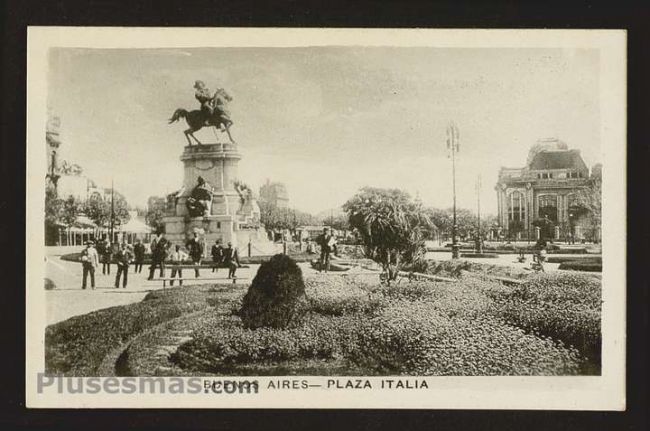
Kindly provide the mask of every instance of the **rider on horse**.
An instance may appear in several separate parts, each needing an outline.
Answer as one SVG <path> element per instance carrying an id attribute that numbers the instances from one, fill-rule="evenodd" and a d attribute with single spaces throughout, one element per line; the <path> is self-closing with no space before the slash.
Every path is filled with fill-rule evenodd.
<path id="1" fill-rule="evenodd" d="M 221 128 L 223 131 L 223 123 L 230 123 L 231 121 L 228 113 L 225 107 L 225 103 L 228 96 L 223 89 L 219 88 L 213 95 L 202 80 L 197 80 L 194 85 L 195 91 L 195 97 L 201 105 L 201 110 L 206 114 L 206 125 L 216 112 L 219 116 L 221 120 Z"/>
<path id="2" fill-rule="evenodd" d="M 192 138 L 197 144 L 202 144 L 193 134 L 204 127 L 213 126 L 223 132 L 227 133 L 231 143 L 235 143 L 231 135 L 230 128 L 233 124 L 227 109 L 227 104 L 232 101 L 232 97 L 222 88 L 218 88 L 216 92 L 212 94 L 203 81 L 197 80 L 194 85 L 195 91 L 195 97 L 201 105 L 200 109 L 188 111 L 182 108 L 176 109 L 171 117 L 168 121 L 170 125 L 183 117 L 189 126 L 184 132 L 189 145 L 192 146 Z"/>
<path id="3" fill-rule="evenodd" d="M 212 94 L 203 81 L 197 80 L 194 85 L 195 90 L 195 98 L 200 102 L 201 106 L 201 110 L 207 114 L 207 116 L 212 116 L 214 112 L 215 103 Z"/>

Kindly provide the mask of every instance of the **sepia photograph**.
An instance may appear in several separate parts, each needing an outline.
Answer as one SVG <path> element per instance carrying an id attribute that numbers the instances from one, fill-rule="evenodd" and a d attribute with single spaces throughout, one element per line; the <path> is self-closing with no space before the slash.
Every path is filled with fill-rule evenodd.
<path id="1" fill-rule="evenodd" d="M 619 253 L 625 248 L 624 178 L 625 140 L 624 63 L 608 69 L 611 58 L 625 58 L 625 36 L 619 32 L 483 31 L 485 39 L 472 32 L 278 30 L 203 30 L 189 35 L 173 29 L 146 29 L 138 39 L 123 29 L 88 30 L 88 38 L 77 42 L 84 29 L 31 28 L 28 70 L 28 217 L 39 225 L 38 235 L 28 234 L 28 386 L 38 407 L 70 397 L 71 406 L 166 406 L 263 407 L 337 406 L 357 398 L 356 407 L 453 407 L 496 408 L 624 409 L 625 276 Z M 492 391 L 519 399 L 476 400 Z"/>

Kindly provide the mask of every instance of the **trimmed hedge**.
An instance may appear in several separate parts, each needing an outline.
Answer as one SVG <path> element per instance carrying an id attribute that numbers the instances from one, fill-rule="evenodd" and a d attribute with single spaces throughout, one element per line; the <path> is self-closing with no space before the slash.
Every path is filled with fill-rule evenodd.
<path id="1" fill-rule="evenodd" d="M 427 267 L 424 272 L 434 275 L 438 275 L 458 278 L 462 275 L 468 272 L 478 274 L 483 274 L 508 277 L 513 278 L 523 278 L 531 274 L 522 268 L 484 263 L 478 263 L 460 259 L 458 260 L 435 261 L 431 260 L 426 261 Z"/>
<path id="2" fill-rule="evenodd" d="M 595 257 L 593 258 L 585 258 L 577 260 L 566 261 L 561 263 L 559 267 L 560 270 L 570 270 L 592 272 L 602 272 L 602 257 Z"/>
<path id="3" fill-rule="evenodd" d="M 602 257 L 593 255 L 585 255 L 583 256 L 550 256 L 546 259 L 548 263 L 557 263 L 574 262 L 578 262 L 593 263 L 602 264 Z"/>
<path id="4" fill-rule="evenodd" d="M 559 269 L 562 270 L 569 270 L 591 272 L 602 272 L 602 264 L 592 263 L 588 263 L 577 261 L 570 261 L 572 262 L 567 262 L 560 264 Z"/>
<path id="5" fill-rule="evenodd" d="M 461 253 L 461 258 L 497 258 L 500 256 L 496 253 L 492 252 L 492 253 L 488 252 L 486 253 Z"/>
<path id="6" fill-rule="evenodd" d="M 260 328 L 253 330 L 245 328 L 239 320 L 228 314 L 215 313 L 194 331 L 192 340 L 181 345 L 171 360 L 185 372 L 246 375 L 310 374 L 308 364 L 319 363 L 319 375 L 391 375 L 571 375 L 581 373 L 582 360 L 578 351 L 552 338 L 508 324 L 500 317 L 497 299 L 512 296 L 514 289 L 477 279 L 455 283 L 436 283 L 414 282 L 387 287 L 355 279 L 341 280 L 332 278 L 309 282 L 306 289 L 311 309 L 300 323 L 283 329 Z"/>
<path id="7" fill-rule="evenodd" d="M 497 298 L 497 314 L 513 324 L 541 336 L 549 336 L 566 344 L 573 346 L 599 368 L 601 356 L 601 283 L 592 277 L 566 273 L 549 273 L 534 275 L 523 284 L 514 288 L 510 294 Z"/>
<path id="8" fill-rule="evenodd" d="M 600 370 L 600 282 L 591 276 L 565 273 L 536 274 L 520 286 L 513 287 L 487 280 L 480 274 L 466 274 L 458 282 L 436 283 L 417 281 L 396 283 L 389 287 L 381 285 L 375 277 L 314 277 L 305 282 L 306 314 L 285 328 L 262 327 L 249 330 L 236 314 L 242 303 L 243 290 L 228 288 L 181 288 L 151 293 L 140 303 L 95 312 L 48 327 L 46 333 L 46 372 L 73 376 L 94 376 L 104 357 L 133 339 L 123 358 L 129 373 L 148 376 L 162 366 L 169 375 L 197 375 L 205 373 L 220 375 L 557 375 L 598 374 Z M 191 337 L 168 357 L 156 354 L 180 334 Z M 196 317 L 171 320 L 194 311 L 201 312 Z"/>
<path id="9" fill-rule="evenodd" d="M 136 335 L 152 327 L 185 314 L 208 307 L 205 294 L 199 288 L 171 288 L 164 292 L 159 291 L 151 292 L 141 302 L 124 306 L 112 307 L 69 319 L 47 327 L 45 333 L 45 373 L 67 376 L 95 376 L 102 361 L 108 353 Z"/>

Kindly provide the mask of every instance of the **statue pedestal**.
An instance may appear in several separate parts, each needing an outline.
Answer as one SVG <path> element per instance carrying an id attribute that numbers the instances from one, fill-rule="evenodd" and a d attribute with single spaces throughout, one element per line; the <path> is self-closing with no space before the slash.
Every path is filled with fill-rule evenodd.
<path id="1" fill-rule="evenodd" d="M 239 247 L 241 256 L 245 256 L 244 250 L 249 242 L 257 244 L 253 249 L 268 249 L 268 240 L 265 229 L 260 225 L 260 209 L 252 195 L 244 195 L 236 189 L 235 184 L 238 179 L 238 163 L 241 157 L 236 144 L 215 144 L 186 146 L 180 158 L 184 165 L 184 176 L 183 187 L 175 193 L 168 196 L 167 213 L 164 219 L 166 236 L 173 244 L 182 244 L 197 230 L 207 245 L 206 255 L 209 254 L 209 248 L 217 239 L 221 239 L 224 246 L 228 242 L 232 242 L 234 246 Z M 198 182 L 200 176 L 212 187 L 212 200 L 204 216 L 192 217 L 187 209 L 187 201 Z"/>

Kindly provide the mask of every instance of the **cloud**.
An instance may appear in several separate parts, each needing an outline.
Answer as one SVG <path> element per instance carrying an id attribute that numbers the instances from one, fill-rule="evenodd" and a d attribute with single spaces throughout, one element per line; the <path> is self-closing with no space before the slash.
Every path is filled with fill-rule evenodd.
<path id="1" fill-rule="evenodd" d="M 492 188 L 500 166 L 522 167 L 529 147 L 539 138 L 556 136 L 582 151 L 588 165 L 600 160 L 598 54 L 590 50 L 530 49 L 328 48 L 265 49 L 260 48 L 123 50 L 55 49 L 50 54 L 49 102 L 62 120 L 62 151 L 69 160 L 80 164 L 100 182 L 119 177 L 128 199 L 142 205 L 148 195 L 159 195 L 181 186 L 182 168 L 179 157 L 185 142 L 184 123 L 168 125 L 167 120 L 176 108 L 199 109 L 191 85 L 200 78 L 212 88 L 224 87 L 235 97 L 230 107 L 234 124 L 232 131 L 244 155 L 239 167 L 242 181 L 259 185 L 267 178 L 287 183 L 292 205 L 312 212 L 339 205 L 360 187 L 367 185 L 402 187 L 434 206 L 450 206 L 450 164 L 446 156 L 445 127 L 453 119 L 462 131 L 458 170 L 458 205 L 472 207 L 476 199 L 474 184 L 477 173 L 483 175 L 482 205 L 488 210 L 497 210 Z M 199 139 L 214 140 L 210 129 L 198 132 Z"/>

